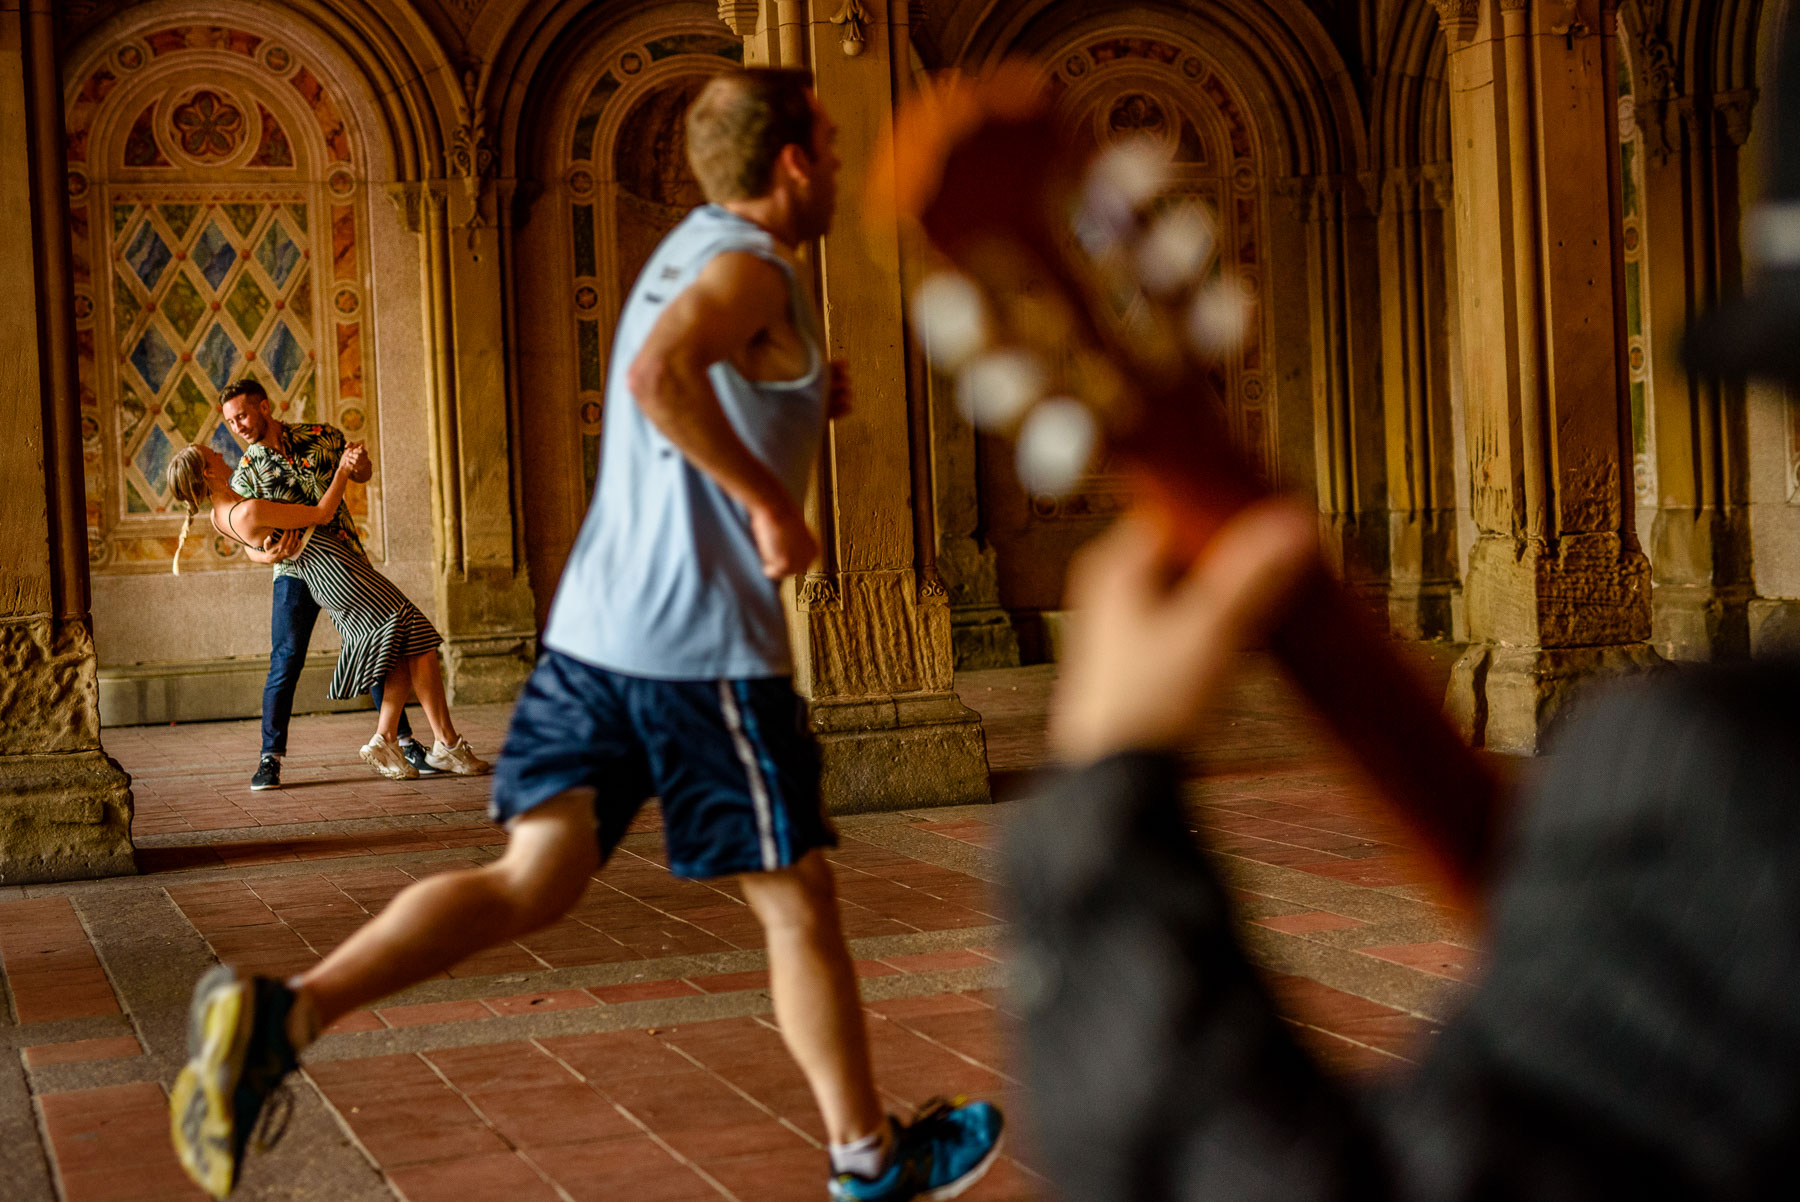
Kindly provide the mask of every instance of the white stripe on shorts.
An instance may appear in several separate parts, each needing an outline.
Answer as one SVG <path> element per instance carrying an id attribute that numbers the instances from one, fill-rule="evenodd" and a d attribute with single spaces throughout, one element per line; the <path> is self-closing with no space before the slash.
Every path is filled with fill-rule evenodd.
<path id="1" fill-rule="evenodd" d="M 772 805 L 768 789 L 753 747 L 744 728 L 742 716 L 729 680 L 720 680 L 718 684 L 721 707 L 738 756 L 745 769 L 756 818 L 764 870 L 775 871 L 780 865 L 773 829 Z"/>

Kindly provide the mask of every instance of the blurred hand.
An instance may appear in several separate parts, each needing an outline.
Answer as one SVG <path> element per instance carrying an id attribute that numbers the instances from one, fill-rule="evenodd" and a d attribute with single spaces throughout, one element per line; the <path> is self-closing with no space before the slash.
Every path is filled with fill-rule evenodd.
<path id="1" fill-rule="evenodd" d="M 365 443 L 357 442 L 348 445 L 342 455 L 338 470 L 346 473 L 354 478 L 363 474 L 370 465 Z"/>
<path id="2" fill-rule="evenodd" d="M 829 377 L 826 413 L 828 420 L 836 420 L 846 416 L 851 412 L 853 398 L 852 394 L 847 361 L 842 359 L 832 359 L 828 365 Z"/>
<path id="3" fill-rule="evenodd" d="M 1282 604 L 1317 560 L 1317 517 L 1302 505 L 1282 500 L 1264 502 L 1240 514 L 1223 528 L 1197 563 L 1178 576 L 1170 569 L 1164 536 L 1146 519 L 1128 516 L 1082 551 L 1071 568 L 1067 592 L 1071 615 L 1067 650 L 1052 701 L 1050 740 L 1053 751 L 1066 763 L 1083 764 L 1126 751 L 1176 751 L 1192 743 L 1231 666 L 1232 654 L 1255 643 L 1272 623 Z"/>
<path id="4" fill-rule="evenodd" d="M 753 538 L 761 558 L 765 575 L 777 580 L 803 572 L 818 555 L 818 544 L 799 507 L 791 502 L 777 509 L 753 507 L 750 511 Z"/>
<path id="5" fill-rule="evenodd" d="M 275 532 L 265 541 L 264 548 L 271 556 L 270 562 L 277 563 L 292 559 L 299 553 L 304 532 L 297 530 Z"/>

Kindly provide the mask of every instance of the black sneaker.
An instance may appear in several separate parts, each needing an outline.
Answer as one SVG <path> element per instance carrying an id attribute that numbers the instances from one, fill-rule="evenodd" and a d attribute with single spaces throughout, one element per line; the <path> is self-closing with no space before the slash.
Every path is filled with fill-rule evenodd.
<path id="1" fill-rule="evenodd" d="M 400 749 L 405 758 L 417 771 L 420 776 L 435 775 L 440 774 L 440 770 L 428 763 L 428 752 L 416 738 L 400 744 Z"/>
<path id="2" fill-rule="evenodd" d="M 261 977 L 240 978 L 233 969 L 221 965 L 204 976 L 196 987 L 189 1014 L 189 1058 L 170 1093 L 171 1138 L 180 1161 L 190 1177 L 214 1198 L 225 1198 L 236 1185 L 259 1115 L 275 1118 L 275 1129 L 259 1136 L 259 1147 L 271 1146 L 286 1130 L 281 1106 L 268 1106 L 286 1076 L 297 1069 L 296 1055 L 285 1026 L 296 996 L 283 982 Z"/>
<path id="3" fill-rule="evenodd" d="M 260 760 L 258 768 L 252 778 L 250 788 L 255 791 L 281 788 L 280 776 L 281 762 L 278 756 L 264 755 Z"/>

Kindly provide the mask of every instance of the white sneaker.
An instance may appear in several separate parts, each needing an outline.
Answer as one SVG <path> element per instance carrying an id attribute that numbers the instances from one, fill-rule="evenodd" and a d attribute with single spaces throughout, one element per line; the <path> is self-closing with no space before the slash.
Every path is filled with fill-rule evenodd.
<path id="1" fill-rule="evenodd" d="M 426 754 L 426 762 L 436 770 L 462 775 L 481 775 L 491 771 L 492 765 L 476 756 L 465 739 L 460 738 L 454 746 L 448 747 L 441 741 L 435 742 L 431 751 Z"/>
<path id="2" fill-rule="evenodd" d="M 360 758 L 378 774 L 389 779 L 417 779 L 419 771 L 409 762 L 396 742 L 389 740 L 377 733 L 360 751 Z"/>

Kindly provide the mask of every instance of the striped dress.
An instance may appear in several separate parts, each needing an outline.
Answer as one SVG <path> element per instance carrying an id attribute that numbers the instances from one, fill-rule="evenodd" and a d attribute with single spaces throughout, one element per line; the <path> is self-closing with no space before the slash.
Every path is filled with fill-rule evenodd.
<path id="1" fill-rule="evenodd" d="M 351 699 L 366 693 L 383 680 L 396 661 L 438 650 L 442 637 L 429 620 L 395 585 L 375 569 L 361 550 L 350 548 L 327 527 L 314 527 L 300 555 L 289 561 L 318 604 L 328 613 L 341 638 L 342 648 L 328 692 L 330 699 Z"/>

